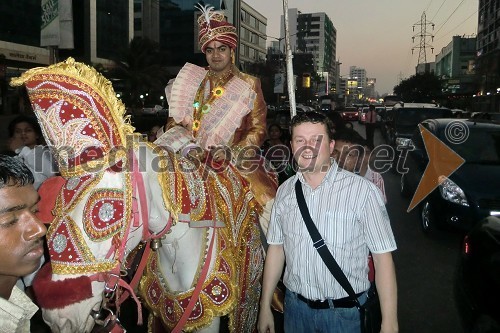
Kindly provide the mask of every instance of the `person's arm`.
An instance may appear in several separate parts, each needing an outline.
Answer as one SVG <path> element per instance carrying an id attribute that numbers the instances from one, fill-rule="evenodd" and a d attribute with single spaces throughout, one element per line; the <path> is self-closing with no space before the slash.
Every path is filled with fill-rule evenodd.
<path id="1" fill-rule="evenodd" d="M 375 280 L 379 296 L 382 316 L 382 320 L 381 333 L 394 333 L 399 331 L 397 315 L 397 284 L 394 264 L 391 252 L 387 252 L 385 253 L 372 253 L 375 269 Z"/>
<path id="2" fill-rule="evenodd" d="M 260 80 L 254 77 L 253 89 L 257 95 L 255 99 L 253 108 L 249 114 L 244 119 L 241 127 L 237 131 L 242 131 L 237 141 L 233 142 L 233 146 L 237 146 L 241 148 L 252 146 L 259 147 L 263 144 L 266 136 L 266 125 L 267 107 L 262 92 Z"/>
<path id="3" fill-rule="evenodd" d="M 274 291 L 281 276 L 285 261 L 284 249 L 282 244 L 278 245 L 270 244 L 267 251 L 264 269 L 263 284 L 260 304 L 260 308 L 258 322 L 258 329 L 259 333 L 274 333 L 274 320 L 271 308 L 271 304 Z"/>

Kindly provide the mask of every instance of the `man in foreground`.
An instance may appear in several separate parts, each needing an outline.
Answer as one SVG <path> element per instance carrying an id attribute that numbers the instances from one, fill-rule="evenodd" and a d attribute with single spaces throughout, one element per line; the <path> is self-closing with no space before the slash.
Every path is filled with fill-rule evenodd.
<path id="1" fill-rule="evenodd" d="M 43 239 L 46 233 L 46 228 L 43 224 L 35 215 L 38 209 L 39 196 L 33 185 L 34 177 L 28 168 L 20 160 L 0 154 L 0 321 L 1 325 L 0 331 L 21 333 L 30 332 L 30 319 L 38 309 L 28 296 L 15 285 L 18 279 L 33 272 L 38 268 L 44 252 Z"/>
<path id="2" fill-rule="evenodd" d="M 375 279 L 379 295 L 382 314 L 381 332 L 397 332 L 397 288 L 394 265 L 391 253 L 396 247 L 389 220 L 380 192 L 375 185 L 364 179 L 341 169 L 330 159 L 334 146 L 332 126 L 326 116 L 313 112 L 305 112 L 294 117 L 291 123 L 292 151 L 299 168 L 297 174 L 289 179 L 279 188 L 273 208 L 267 238 L 269 246 L 265 263 L 263 285 L 258 326 L 259 333 L 274 332 L 274 324 L 270 306 L 273 292 L 287 258 L 283 284 L 287 287 L 284 310 L 285 332 L 360 332 L 360 316 L 357 308 L 330 272 L 314 248 L 298 207 L 294 188 L 296 181 L 300 182 L 310 214 L 328 248 L 351 284 L 361 305 L 366 301 L 366 292 L 369 288 L 367 256 L 371 250 L 374 259 L 376 275 Z"/>

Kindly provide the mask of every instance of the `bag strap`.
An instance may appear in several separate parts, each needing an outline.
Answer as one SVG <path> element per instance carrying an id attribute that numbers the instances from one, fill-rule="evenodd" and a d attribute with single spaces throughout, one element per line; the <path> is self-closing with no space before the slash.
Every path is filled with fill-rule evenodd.
<path id="1" fill-rule="evenodd" d="M 324 240 L 317 229 L 309 213 L 302 189 L 302 185 L 299 179 L 295 184 L 295 190 L 298 204 L 302 217 L 313 242 L 313 245 L 321 257 L 328 269 L 344 290 L 348 293 L 350 298 L 354 300 L 358 309 L 362 307 L 361 306 L 357 298 L 352 286 L 325 244 Z"/>

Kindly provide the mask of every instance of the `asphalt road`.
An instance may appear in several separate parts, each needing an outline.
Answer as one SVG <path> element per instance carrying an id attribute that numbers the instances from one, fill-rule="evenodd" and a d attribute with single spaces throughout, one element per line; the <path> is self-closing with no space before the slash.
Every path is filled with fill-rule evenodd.
<path id="1" fill-rule="evenodd" d="M 408 213 L 407 210 L 411 199 L 402 198 L 399 193 L 399 175 L 389 172 L 383 175 L 388 203 L 387 208 L 398 247 L 394 254 L 398 286 L 398 309 L 400 332 L 405 333 L 459 333 L 463 332 L 457 311 L 453 293 L 453 282 L 456 266 L 463 237 L 460 233 L 449 230 L 437 232 L 427 236 L 422 233 L 419 225 L 418 208 Z M 355 123 L 354 128 L 365 137 L 364 126 Z M 375 134 L 375 144 L 383 143 L 378 129 Z"/>

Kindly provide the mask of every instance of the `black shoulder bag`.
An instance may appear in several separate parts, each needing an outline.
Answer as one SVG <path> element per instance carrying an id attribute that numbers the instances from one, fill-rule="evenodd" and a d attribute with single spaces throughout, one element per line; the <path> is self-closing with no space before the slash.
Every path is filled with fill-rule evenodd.
<path id="1" fill-rule="evenodd" d="M 352 287 L 352 286 L 332 255 L 328 249 L 322 237 L 313 222 L 309 213 L 303 193 L 301 183 L 298 179 L 295 185 L 295 189 L 298 205 L 305 224 L 312 239 L 313 245 L 318 252 L 327 267 L 337 281 L 348 294 L 351 299 L 354 300 L 360 313 L 361 333 L 376 333 L 380 332 L 382 315 L 381 317 L 380 303 L 374 282 L 368 292 L 367 301 L 361 306 Z"/>

